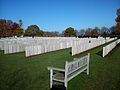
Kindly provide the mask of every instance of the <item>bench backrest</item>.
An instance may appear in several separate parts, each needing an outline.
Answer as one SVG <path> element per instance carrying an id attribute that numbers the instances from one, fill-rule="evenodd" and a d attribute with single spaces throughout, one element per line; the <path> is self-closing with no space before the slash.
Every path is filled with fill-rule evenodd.
<path id="1" fill-rule="evenodd" d="M 90 54 L 88 53 L 89 54 L 81 58 L 75 59 L 74 61 L 68 62 L 66 60 L 65 69 L 65 82 L 66 82 L 65 86 L 67 87 L 67 82 L 82 72 L 86 70 L 87 74 L 89 74 L 89 58 Z"/>

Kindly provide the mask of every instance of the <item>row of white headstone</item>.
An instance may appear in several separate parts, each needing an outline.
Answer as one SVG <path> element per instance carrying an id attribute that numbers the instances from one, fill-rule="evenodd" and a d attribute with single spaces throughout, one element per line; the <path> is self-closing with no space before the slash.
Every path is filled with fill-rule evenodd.
<path id="1" fill-rule="evenodd" d="M 40 44 L 42 45 L 37 45 L 27 46 L 25 49 L 25 53 L 26 57 L 30 56 L 44 53 L 58 50 L 67 48 L 71 47 L 70 43 L 68 42 L 60 42 L 62 43 L 54 42 L 54 43 L 51 41 L 52 42 L 44 45 Z"/>
<path id="2" fill-rule="evenodd" d="M 43 43 L 36 45 L 27 46 L 25 49 L 25 51 L 26 57 L 30 56 L 44 53 L 58 50 L 62 49 L 69 48 L 71 47 L 72 39 L 70 41 L 69 39 L 63 40 L 65 39 L 61 40 L 55 39 L 57 40 L 50 40 L 45 42 L 47 43 Z"/>
<path id="3" fill-rule="evenodd" d="M 68 48 L 73 46 L 74 42 L 74 40 L 80 41 L 80 44 L 83 46 L 87 45 L 86 44 L 86 41 L 90 39 L 88 38 L 84 38 L 86 39 L 73 39 L 72 41 L 72 39 L 68 41 L 60 42 L 59 40 L 52 42 L 54 41 L 51 41 L 44 45 L 40 44 L 42 45 L 35 45 L 27 47 L 26 48 L 25 50 L 26 56 L 30 56 L 44 53 L 58 50 Z M 81 42 L 85 42 L 85 45 L 82 43 Z M 92 42 L 94 39 L 92 39 L 90 38 Z M 96 39 L 94 40 L 98 41 L 98 39 Z M 81 48 L 83 49 L 85 48 Z"/>
<path id="4" fill-rule="evenodd" d="M 41 53 L 39 52 L 43 53 L 57 50 L 71 47 L 71 43 L 73 39 L 76 39 L 73 37 L 69 38 L 63 37 L 53 37 L 55 38 L 51 37 L 38 37 L 32 38 L 26 37 L 28 38 L 17 38 L 7 39 L 9 38 L 5 39 L 0 39 L 0 48 L 2 51 L 3 49 L 5 54 L 19 52 L 26 51 L 27 55 L 29 55 L 28 53 L 32 53 L 30 55 L 33 55 L 39 53 L 37 52 Z M 35 48 L 40 48 L 41 46 L 41 51 L 39 51 Z"/>
<path id="5" fill-rule="evenodd" d="M 103 46 L 103 50 L 102 53 L 103 51 L 102 56 L 104 57 L 112 50 L 118 45 L 116 44 L 119 44 L 120 43 L 120 39 L 117 40 L 111 43 L 104 47 Z"/>
<path id="6" fill-rule="evenodd" d="M 5 51 L 4 52 L 5 54 L 12 53 L 21 52 L 25 51 L 25 56 L 30 56 L 44 53 L 58 50 L 72 47 L 72 55 L 74 55 L 87 50 L 93 48 L 102 44 L 106 42 L 108 42 L 114 40 L 114 38 L 110 39 L 112 38 L 107 38 L 105 39 L 101 37 L 99 38 L 82 38 L 66 37 L 38 37 L 33 38 L 29 37 L 25 37 L 23 38 L 16 38 L 8 39 L 10 38 L 4 39 L 6 38 L 0 39 L 0 49 Z"/>
<path id="7" fill-rule="evenodd" d="M 9 53 L 9 52 L 12 53 L 13 52 L 14 53 L 15 51 L 9 51 L 9 46 L 11 48 L 11 47 L 14 47 L 15 44 L 18 47 L 18 45 L 22 47 L 23 44 L 23 47 L 24 47 L 24 44 L 26 41 L 31 41 L 31 40 L 29 40 L 30 39 L 30 37 L 27 38 L 2 38 L 2 39 L 0 39 L 0 50 L 4 50 L 6 52 L 6 54 Z M 18 52 L 19 49 L 18 50 L 16 50 Z M 24 48 L 23 48 L 24 49 Z M 21 50 L 20 51 L 21 51 Z"/>
<path id="8" fill-rule="evenodd" d="M 107 42 L 113 41 L 113 40 L 117 38 L 105 38 L 107 39 L 103 38 L 93 38 L 87 39 L 85 38 L 81 40 L 74 40 L 72 46 L 72 55 L 75 55 L 83 52 L 96 47 L 106 43 Z"/>

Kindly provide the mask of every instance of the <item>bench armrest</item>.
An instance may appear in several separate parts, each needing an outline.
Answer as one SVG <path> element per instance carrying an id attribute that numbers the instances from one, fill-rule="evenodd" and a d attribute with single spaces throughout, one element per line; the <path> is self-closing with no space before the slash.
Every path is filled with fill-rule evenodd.
<path id="1" fill-rule="evenodd" d="M 52 70 L 51 69 L 53 70 L 65 72 L 65 69 L 57 68 L 52 67 L 48 67 L 48 70 Z"/>

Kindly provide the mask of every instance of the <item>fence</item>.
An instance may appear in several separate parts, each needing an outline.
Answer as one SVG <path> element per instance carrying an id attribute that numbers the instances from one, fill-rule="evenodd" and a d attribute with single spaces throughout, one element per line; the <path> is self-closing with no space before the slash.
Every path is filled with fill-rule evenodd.
<path id="1" fill-rule="evenodd" d="M 64 83 L 63 84 L 67 89 L 67 85 L 68 81 L 69 81 L 75 77 L 79 74 L 83 72 L 84 71 L 86 71 L 87 75 L 89 74 L 89 62 L 90 54 L 88 53 L 89 54 L 81 58 L 77 59 L 73 60 L 75 61 L 68 62 L 66 61 L 65 65 L 65 69 L 54 68 L 52 67 L 48 67 L 48 70 L 50 70 L 50 88 L 52 88 L 55 84 L 56 86 L 56 82 Z"/>

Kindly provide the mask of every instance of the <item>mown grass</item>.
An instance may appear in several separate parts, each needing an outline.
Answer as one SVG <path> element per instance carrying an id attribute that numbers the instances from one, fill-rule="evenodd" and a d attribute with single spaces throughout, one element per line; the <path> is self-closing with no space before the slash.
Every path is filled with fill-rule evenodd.
<path id="1" fill-rule="evenodd" d="M 97 48 L 79 55 L 77 55 L 73 57 L 70 54 L 71 49 L 67 49 L 53 52 L 40 55 L 26 58 L 24 55 L 24 53 L 19 53 L 4 55 L 2 50 L 1 52 L 0 50 L 0 90 L 49 90 L 49 72 L 47 69 L 48 66 L 58 67 L 60 68 L 64 68 L 64 65 L 65 61 L 69 61 L 73 60 L 74 57 L 80 57 L 90 52 L 91 55 L 90 60 L 90 75 L 86 75 L 85 73 L 82 73 L 73 79 L 68 83 L 68 89 L 71 90 L 120 90 L 120 46 L 117 46 L 109 55 L 104 58 L 103 58 L 98 54 L 100 50 L 101 52 L 102 47 L 102 46 Z"/>
<path id="2" fill-rule="evenodd" d="M 70 49 L 64 49 L 66 50 L 62 50 L 54 52 L 41 55 L 25 58 L 24 53 L 20 53 L 4 55 L 3 52 L 0 52 L 0 90 L 49 90 L 49 71 L 47 69 L 48 66 L 52 66 L 57 67 L 64 68 L 64 63 L 67 59 L 67 61 L 74 59 L 73 58 L 70 54 L 69 55 Z"/>
<path id="3" fill-rule="evenodd" d="M 70 90 L 120 90 L 120 45 L 116 47 L 110 54 L 105 57 L 104 58 L 97 54 L 100 50 L 101 52 L 101 47 L 98 48 L 91 51 L 90 50 L 91 55 L 90 60 L 90 75 L 87 76 L 87 75 L 83 73 L 78 76 L 69 82 L 69 86 Z"/>

